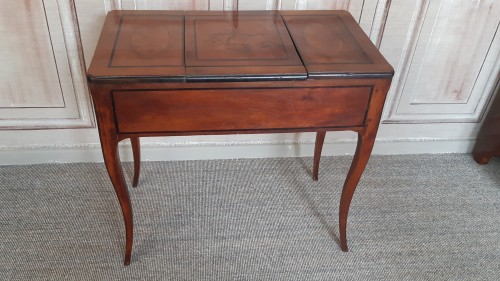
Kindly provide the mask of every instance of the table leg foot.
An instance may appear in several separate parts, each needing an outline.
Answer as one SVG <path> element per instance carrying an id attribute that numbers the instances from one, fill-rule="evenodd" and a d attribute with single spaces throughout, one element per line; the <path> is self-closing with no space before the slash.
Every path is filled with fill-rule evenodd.
<path id="1" fill-rule="evenodd" d="M 340 247 L 341 245 L 341 250 L 344 252 L 348 252 L 348 250 L 347 241 L 343 241 L 343 243 L 341 240 L 341 244 Z"/>
<path id="2" fill-rule="evenodd" d="M 140 174 L 140 163 L 141 159 L 140 152 L 140 142 L 139 137 L 132 137 L 131 139 L 130 137 L 132 147 L 134 164 L 134 173 L 132 187 L 137 187 Z"/>
<path id="3" fill-rule="evenodd" d="M 126 266 L 130 265 L 131 259 L 131 255 L 126 253 L 124 261 L 124 266 Z"/>
<path id="4" fill-rule="evenodd" d="M 474 151 L 473 154 L 473 159 L 479 164 L 483 165 L 488 164 L 491 159 L 493 156 L 492 154 L 485 152 L 480 152 Z"/>
<path id="5" fill-rule="evenodd" d="M 314 152 L 313 169 L 313 173 L 312 177 L 314 181 L 318 181 L 319 165 L 320 160 L 326 132 L 324 131 L 318 131 L 316 135 L 315 149 Z"/>

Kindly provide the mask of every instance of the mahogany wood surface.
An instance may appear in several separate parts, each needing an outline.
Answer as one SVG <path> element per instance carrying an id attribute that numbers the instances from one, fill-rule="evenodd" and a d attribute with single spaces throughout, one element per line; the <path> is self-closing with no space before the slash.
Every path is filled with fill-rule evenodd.
<path id="1" fill-rule="evenodd" d="M 296 51 L 292 41 L 288 34 L 286 27 L 280 15 L 275 13 L 233 12 L 227 13 L 200 15 L 195 13 L 186 16 L 186 74 L 189 80 L 227 80 L 227 76 L 256 79 L 274 79 L 278 77 L 289 79 L 305 79 L 308 75 Z"/>
<path id="2" fill-rule="evenodd" d="M 91 83 L 90 88 L 92 95 L 95 108 L 101 145 L 105 164 L 113 186 L 121 207 L 125 225 L 126 235 L 126 242 L 124 264 L 129 266 L 131 259 L 133 236 L 133 212 L 127 186 L 123 174 L 118 151 L 118 144 L 119 142 L 118 133 L 114 124 L 114 117 L 111 108 L 113 107 L 111 97 L 108 92 Z"/>
<path id="3" fill-rule="evenodd" d="M 314 181 L 318 181 L 319 166 L 321 155 L 322 150 L 326 133 L 326 131 L 318 131 L 316 135 L 315 147 L 313 161 L 313 175 L 312 177 Z"/>
<path id="4" fill-rule="evenodd" d="M 347 251 L 346 227 L 349 208 L 354 192 L 372 151 L 384 103 L 393 73 L 392 69 L 347 11 L 247 11 L 243 12 L 111 11 L 107 17 L 88 74 L 89 82 L 96 113 L 105 164 L 122 209 L 126 232 L 125 265 L 129 264 L 132 256 L 133 230 L 132 206 L 122 171 L 117 148 L 119 141 L 130 137 L 134 159 L 134 176 L 132 185 L 137 187 L 140 171 L 140 137 L 212 134 L 304 132 L 317 132 L 313 166 L 313 179 L 317 181 L 322 147 L 327 131 L 351 130 L 358 134 L 358 142 L 354 158 L 342 191 L 339 214 L 340 244 L 342 250 Z"/>
<path id="5" fill-rule="evenodd" d="M 137 187 L 140 174 L 140 141 L 139 137 L 132 137 L 131 139 L 130 137 L 133 153 L 134 171 L 133 182 L 132 187 Z"/>
<path id="6" fill-rule="evenodd" d="M 500 91 L 497 91 L 496 96 L 492 103 L 486 116 L 483 124 L 477 137 L 476 143 L 473 150 L 473 157 L 476 162 L 480 164 L 487 164 L 493 156 L 500 157 Z"/>
<path id="7" fill-rule="evenodd" d="M 371 92 L 371 87 L 326 87 L 324 88 L 302 88 L 300 92 L 292 88 L 284 88 L 272 89 L 267 88 L 241 89 L 173 90 L 151 91 L 117 91 L 113 93 L 114 102 L 118 131 L 124 133 L 153 132 L 212 131 L 287 128 L 362 126 Z M 149 109 L 145 113 L 144 108 Z"/>
<path id="8" fill-rule="evenodd" d="M 120 77 L 135 77 L 160 78 L 164 80 L 183 80 L 185 76 L 184 55 L 184 17 L 183 12 L 170 11 L 166 13 L 162 11 L 110 11 L 107 16 L 102 30 L 100 38 L 88 71 L 88 78 L 109 79 L 113 82 Z"/>

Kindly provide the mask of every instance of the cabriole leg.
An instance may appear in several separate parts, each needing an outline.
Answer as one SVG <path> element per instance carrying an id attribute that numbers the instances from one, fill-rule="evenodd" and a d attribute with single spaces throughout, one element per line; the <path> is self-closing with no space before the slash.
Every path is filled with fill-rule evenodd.
<path id="1" fill-rule="evenodd" d="M 375 137 L 367 137 L 367 135 L 363 133 L 358 133 L 358 139 L 356 151 L 342 191 L 340 204 L 339 217 L 339 228 L 341 249 L 346 252 L 348 250 L 346 234 L 347 219 L 350 205 L 352 198 L 358 183 L 369 159 L 374 143 Z"/>
<path id="2" fill-rule="evenodd" d="M 318 180 L 319 166 L 321 155 L 322 150 L 326 132 L 324 131 L 318 131 L 316 135 L 315 150 L 314 150 L 313 171 L 313 180 L 316 181 Z"/>
<path id="3" fill-rule="evenodd" d="M 131 202 L 125 180 L 123 175 L 118 152 L 118 142 L 101 142 L 106 167 L 120 204 L 124 219 L 126 234 L 126 244 L 124 264 L 129 266 L 131 259 L 132 248 L 133 242 L 133 216 Z"/>
<path id="4" fill-rule="evenodd" d="M 137 187 L 138 182 L 140 174 L 140 163 L 141 159 L 140 152 L 140 142 L 139 137 L 132 137 L 131 139 L 130 137 L 132 148 L 133 153 L 134 169 L 133 183 L 132 185 L 133 187 Z"/>

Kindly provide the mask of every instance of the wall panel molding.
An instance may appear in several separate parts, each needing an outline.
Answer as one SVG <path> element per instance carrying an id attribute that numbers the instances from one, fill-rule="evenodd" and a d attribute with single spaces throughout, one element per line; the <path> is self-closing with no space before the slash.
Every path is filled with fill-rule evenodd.
<path id="1" fill-rule="evenodd" d="M 57 69 L 57 77 L 64 102 L 63 106 L 32 108 L 17 107 L 0 109 L 0 129 L 39 129 L 62 128 L 83 128 L 95 126 L 92 107 L 86 81 L 85 66 L 79 34 L 77 19 L 73 0 L 43 0 L 43 7 L 50 36 L 50 46 Z M 33 71 L 44 71 L 43 68 L 33 68 Z M 29 74 L 26 81 L 17 83 L 29 83 Z M 23 36 L 22 32 L 14 36 Z"/>
<path id="2" fill-rule="evenodd" d="M 104 7 L 104 9 L 106 13 L 111 10 L 121 10 L 122 8 L 122 0 L 105 0 L 103 1 Z"/>
<path id="3" fill-rule="evenodd" d="M 385 23 L 386 23 L 389 12 L 391 6 L 392 0 L 378 0 L 376 6 L 369 34 L 370 38 L 377 48 L 380 48 L 381 43 L 385 28 Z"/>
<path id="4" fill-rule="evenodd" d="M 415 5 L 398 65 L 393 65 L 396 70 L 383 119 L 385 123 L 410 123 L 479 122 L 489 99 L 498 81 L 500 46 L 500 38 L 498 32 L 499 23 L 494 14 L 500 11 L 500 5 L 489 0 L 474 4 L 464 0 L 452 3 L 446 0 L 437 1 L 419 0 Z"/>
<path id="5" fill-rule="evenodd" d="M 404 82 L 407 78 L 412 56 L 415 51 L 419 36 L 422 29 L 423 23 L 429 7 L 430 0 L 417 0 L 415 6 L 410 24 L 408 30 L 405 42 L 402 51 L 401 59 L 399 65 L 393 65 L 395 72 L 391 88 L 392 95 L 389 94 L 385 107 L 389 108 L 388 115 L 383 119 L 385 124 L 390 121 L 394 121 L 394 116 L 398 106 L 404 86 Z"/>
<path id="6" fill-rule="evenodd" d="M 267 0 L 266 5 L 266 10 L 280 10 L 282 9 L 283 1 L 284 0 Z"/>

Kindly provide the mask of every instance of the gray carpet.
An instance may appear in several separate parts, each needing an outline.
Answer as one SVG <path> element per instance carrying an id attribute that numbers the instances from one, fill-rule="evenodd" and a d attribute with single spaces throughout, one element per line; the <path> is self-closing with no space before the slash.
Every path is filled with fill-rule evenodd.
<path id="1" fill-rule="evenodd" d="M 131 190 L 135 220 L 135 241 L 131 266 L 123 268 L 124 235 L 123 222 L 116 198 L 103 164 L 54 164 L 0 167 L 0 279 L 5 280 L 500 280 L 500 159 L 495 159 L 487 166 L 479 166 L 467 155 L 403 155 L 399 156 L 372 156 L 352 203 L 348 226 L 349 253 L 343 253 L 338 246 L 338 206 L 341 188 L 351 157 L 323 157 L 321 165 L 319 182 L 310 180 L 312 158 L 226 160 L 171 162 L 144 162 L 139 188 Z M 124 168 L 128 181 L 131 177 L 131 166 L 128 162 Z"/>

